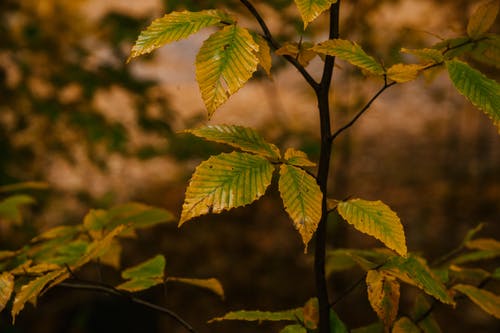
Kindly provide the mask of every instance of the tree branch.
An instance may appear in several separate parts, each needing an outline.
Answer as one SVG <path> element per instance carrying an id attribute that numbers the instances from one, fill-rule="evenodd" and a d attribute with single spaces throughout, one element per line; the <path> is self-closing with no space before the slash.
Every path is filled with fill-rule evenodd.
<path id="1" fill-rule="evenodd" d="M 340 128 L 333 134 L 332 134 L 329 139 L 331 143 L 332 142 L 336 139 L 336 137 L 349 128 L 367 111 L 375 100 L 387 89 L 395 85 L 396 83 L 397 82 L 393 82 L 389 83 L 385 82 L 383 87 L 373 96 L 357 114 L 345 125 Z"/>
<path id="2" fill-rule="evenodd" d="M 79 281 L 75 282 L 63 282 L 57 285 L 61 287 L 80 290 L 85 290 L 98 292 L 105 293 L 110 295 L 122 297 L 127 299 L 133 303 L 139 304 L 153 310 L 165 315 L 173 319 L 183 326 L 186 330 L 192 333 L 197 333 L 192 326 L 183 319 L 177 314 L 171 310 L 161 306 L 157 305 L 136 297 L 128 293 L 118 290 L 111 286 L 105 284 L 86 281 Z"/>
<path id="3" fill-rule="evenodd" d="M 249 11 L 252 15 L 256 19 L 264 33 L 264 37 L 269 43 L 274 50 L 278 50 L 281 46 L 279 42 L 274 39 L 270 31 L 262 17 L 250 1 L 246 0 L 239 0 Z M 314 79 L 300 63 L 294 57 L 287 55 L 282 56 L 297 69 L 312 88 L 316 91 L 319 87 L 319 83 L 314 80 Z"/>

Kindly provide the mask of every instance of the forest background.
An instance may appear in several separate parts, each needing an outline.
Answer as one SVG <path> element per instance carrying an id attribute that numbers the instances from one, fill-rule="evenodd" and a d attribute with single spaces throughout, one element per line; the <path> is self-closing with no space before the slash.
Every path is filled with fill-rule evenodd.
<path id="1" fill-rule="evenodd" d="M 0 242 L 2 249 L 15 249 L 40 232 L 58 224 L 79 223 L 89 208 L 104 208 L 131 200 L 164 207 L 178 216 L 187 180 L 197 163 L 223 148 L 177 132 L 208 122 L 193 74 L 195 53 L 208 31 L 160 50 L 153 55 L 130 64 L 125 63 L 136 36 L 153 19 L 181 5 L 192 10 L 201 9 L 199 1 L 119 1 L 7 0 L 0 3 L 0 119 L 0 185 L 34 180 L 48 183 L 48 188 L 31 191 L 37 202 L 23 211 L 23 219 L 14 223 L 0 220 Z M 404 224 L 410 249 L 422 249 L 425 256 L 431 259 L 456 247 L 469 229 L 485 221 L 484 234 L 499 235 L 500 207 L 500 138 L 489 120 L 453 90 L 448 80 L 436 75 L 388 91 L 356 126 L 336 142 L 331 189 L 336 197 L 354 194 L 370 199 L 381 199 L 397 211 Z M 283 211 L 274 209 L 281 199 L 273 194 L 250 206 L 216 216 L 203 217 L 204 223 L 187 224 L 178 230 L 174 223 L 141 233 L 139 238 L 124 249 L 123 266 L 129 266 L 153 254 L 165 253 L 168 269 L 182 275 L 219 278 L 225 289 L 225 299 L 184 286 L 170 286 L 165 293 L 156 289 L 143 295 L 175 310 L 195 326 L 206 327 L 205 321 L 230 309 L 250 308 L 277 309 L 298 305 L 315 292 L 311 281 L 312 256 L 303 255 L 302 243 Z M 418 48 L 439 41 L 434 32 L 445 38 L 461 33 L 473 8 L 470 1 L 380 1 L 361 0 L 344 2 L 340 36 L 359 42 L 367 52 L 381 59 L 399 60 L 401 46 Z M 228 101 L 209 122 L 256 126 L 265 137 L 283 147 L 295 147 L 306 151 L 312 160 L 317 160 L 319 136 L 314 96 L 301 84 L 298 75 L 276 58 L 272 81 L 261 74 Z M 108 296 L 77 292 L 57 289 L 42 297 L 37 308 L 28 308 L 19 317 L 15 327 L 9 327 L 10 318 L 2 314 L 0 332 L 98 332 L 121 331 L 176 332 L 172 321 Z M 378 88 L 353 68 L 339 62 L 335 79 L 338 87 L 333 99 L 336 109 L 345 110 L 333 123 L 342 125 Z M 498 332 L 499 323 L 467 302 L 454 311 L 442 306 L 435 311 L 439 321 L 452 332 Z M 288 0 L 257 2 L 275 35 L 285 38 L 301 30 L 301 21 Z M 375 318 L 362 287 L 356 289 L 338 305 L 337 312 L 351 324 L 367 324 Z M 367 247 L 379 244 L 342 224 L 332 223 L 334 247 Z M 255 332 L 256 326 L 243 328 L 234 323 L 212 324 L 207 328 L 219 332 Z M 339 293 L 352 283 L 352 275 L 336 275 L 332 282 L 333 293 Z M 203 1 L 203 9 L 221 2 L 244 16 L 248 15 L 237 1 Z M 325 24 L 320 20 L 303 34 L 304 41 L 320 37 Z M 475 68 L 498 81 L 499 72 L 471 60 Z M 317 58 L 308 66 L 312 73 L 320 71 L 322 61 Z M 114 270 L 104 268 L 102 274 L 109 280 L 116 279 Z M 273 324 L 262 324 L 262 331 L 269 331 Z"/>

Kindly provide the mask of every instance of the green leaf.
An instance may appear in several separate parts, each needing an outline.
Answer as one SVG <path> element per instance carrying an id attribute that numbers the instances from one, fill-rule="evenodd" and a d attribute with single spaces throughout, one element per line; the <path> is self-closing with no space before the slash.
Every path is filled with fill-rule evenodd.
<path id="1" fill-rule="evenodd" d="M 85 241 L 81 240 L 75 240 L 75 241 L 57 246 L 53 249 L 56 251 L 49 253 L 43 257 L 38 256 L 36 261 L 40 262 L 42 261 L 63 266 L 64 265 L 73 265 L 86 253 L 89 243 Z"/>
<path id="2" fill-rule="evenodd" d="M 298 324 L 294 324 L 292 325 L 288 325 L 281 330 L 280 333 L 307 333 L 307 329 L 302 326 L 303 325 Z"/>
<path id="3" fill-rule="evenodd" d="M 348 40 L 336 39 L 328 40 L 313 47 L 313 50 L 319 53 L 335 56 L 375 75 L 383 75 L 385 72 L 382 66 L 372 57 L 366 54 L 360 46 L 354 42 Z"/>
<path id="4" fill-rule="evenodd" d="M 8 220 L 12 222 L 17 225 L 22 223 L 22 218 L 21 211 L 21 207 L 32 204 L 36 201 L 31 196 L 25 195 L 13 195 L 6 198 L 0 202 L 0 217 Z"/>
<path id="5" fill-rule="evenodd" d="M 314 177 L 310 175 L 300 168 L 290 165 L 282 164 L 280 168 L 279 189 L 282 200 L 286 211 L 293 221 L 294 226 L 299 232 L 305 246 L 305 251 L 307 251 L 307 245 L 315 232 L 321 218 L 322 193 Z"/>
<path id="6" fill-rule="evenodd" d="M 436 277 L 434 275 L 423 259 L 411 255 L 407 258 L 394 256 L 394 257 L 389 258 L 388 262 L 379 269 L 385 271 L 404 282 L 414 285 L 418 287 L 428 294 L 434 297 L 444 303 L 453 305 L 454 303 L 443 283 Z"/>
<path id="7" fill-rule="evenodd" d="M 147 289 L 163 282 L 164 271 L 166 262 L 164 256 L 158 255 L 146 261 L 123 271 L 121 275 L 123 279 L 129 279 L 115 288 L 125 290 L 132 292 L 135 292 Z"/>
<path id="8" fill-rule="evenodd" d="M 10 299 L 12 293 L 14 289 L 14 276 L 8 272 L 3 272 L 0 276 L 0 312 L 3 311 L 3 310 Z"/>
<path id="9" fill-rule="evenodd" d="M 233 18 L 224 12 L 217 10 L 206 10 L 198 12 L 192 12 L 186 11 L 178 12 L 174 12 L 167 14 L 161 18 L 154 20 L 149 27 L 141 32 L 136 42 L 131 51 L 128 61 L 135 57 L 148 53 L 167 44 L 187 37 L 206 27 L 218 25 L 222 22 L 233 23 Z"/>
<path id="10" fill-rule="evenodd" d="M 391 327 L 396 318 L 398 313 L 400 293 L 400 286 L 393 276 L 375 270 L 371 270 L 367 272 L 366 281 L 369 301 L 372 307 L 377 314 L 377 315 L 384 324 L 387 329 Z"/>
<path id="11" fill-rule="evenodd" d="M 428 311 L 431 310 L 431 306 L 429 302 L 428 302 L 423 294 L 419 294 L 415 297 L 415 301 L 411 313 L 411 318 L 420 318 L 417 324 L 423 333 L 442 333 L 442 332 L 432 313 Z"/>
<path id="12" fill-rule="evenodd" d="M 259 34 L 252 32 L 250 32 L 255 42 L 259 46 L 258 51 L 256 54 L 259 64 L 264 70 L 270 79 L 271 77 L 272 59 L 271 54 L 271 50 L 268 43 L 266 39 Z"/>
<path id="13" fill-rule="evenodd" d="M 461 267 L 454 265 L 450 265 L 449 269 L 449 273 L 453 279 L 453 281 L 460 281 L 461 283 L 465 283 L 469 284 L 478 285 L 482 283 L 492 275 L 489 272 L 483 269 L 477 268 L 473 268 Z"/>
<path id="14" fill-rule="evenodd" d="M 439 50 L 426 48 L 422 49 L 411 49 L 403 48 L 402 47 L 401 52 L 414 55 L 421 59 L 423 61 L 427 63 L 436 63 L 434 64 L 440 63 L 445 60 L 442 54 Z"/>
<path id="15" fill-rule="evenodd" d="M 61 269 L 63 270 L 54 271 L 47 274 L 39 277 L 33 280 L 22 286 L 15 296 L 11 312 L 14 324 L 15 318 L 20 311 L 25 307 L 25 303 L 29 301 L 35 303 L 37 298 L 44 288 L 52 281 L 58 278 L 63 275 L 66 271 L 66 269 Z"/>
<path id="16" fill-rule="evenodd" d="M 288 164 L 300 167 L 313 167 L 317 165 L 314 162 L 310 161 L 306 153 L 302 151 L 293 149 L 294 148 L 290 148 L 286 150 L 284 158 Z"/>
<path id="17" fill-rule="evenodd" d="M 363 269 L 367 271 L 375 268 L 385 262 L 392 254 L 385 253 L 386 249 L 367 250 L 351 249 L 335 249 L 337 250 L 328 251 L 326 259 L 326 268 L 327 276 L 335 272 L 350 269 L 357 265 L 358 265 Z"/>
<path id="18" fill-rule="evenodd" d="M 446 62 L 447 69 L 451 80 L 458 91 L 467 98 L 470 102 L 489 116 L 498 128 L 498 132 L 500 133 L 500 85 L 495 81 L 488 78 L 478 71 L 472 68 L 467 64 L 458 60 L 452 60 Z"/>
<path id="19" fill-rule="evenodd" d="M 500 36 L 495 34 L 496 35 L 490 35 L 486 38 L 482 39 L 478 42 L 476 42 L 471 52 L 472 57 L 477 61 L 493 66 L 500 68 Z"/>
<path id="20" fill-rule="evenodd" d="M 418 326 L 414 323 L 407 317 L 401 317 L 394 325 L 392 331 L 392 333 L 421 333 L 421 332 Z"/>
<path id="21" fill-rule="evenodd" d="M 131 228 L 139 229 L 148 228 L 159 224 L 172 222 L 175 220 L 173 214 L 164 209 L 134 202 L 131 202 L 115 206 L 108 210 L 107 215 L 110 221 L 108 228 L 114 228 L 120 225 L 126 225 Z"/>
<path id="22" fill-rule="evenodd" d="M 338 203 L 337 208 L 339 213 L 346 221 L 354 226 L 358 230 L 374 237 L 380 240 L 389 248 L 404 256 L 407 252 L 405 237 L 403 227 L 397 214 L 381 201 L 368 201 L 360 199 L 353 199 Z"/>
<path id="23" fill-rule="evenodd" d="M 465 295 L 472 301 L 480 307 L 486 312 L 500 320 L 500 296 L 486 290 L 480 289 L 476 287 L 469 285 L 460 284 L 453 286 L 453 289 L 457 290 Z"/>
<path id="24" fill-rule="evenodd" d="M 214 278 L 204 279 L 186 278 L 176 277 L 168 277 L 167 281 L 170 282 L 170 281 L 188 284 L 198 287 L 207 289 L 213 292 L 222 298 L 224 298 L 224 292 L 223 288 L 221 284 L 218 280 Z"/>
<path id="25" fill-rule="evenodd" d="M 349 333 L 349 331 L 345 324 L 341 321 L 337 314 L 331 308 L 329 314 L 330 328 L 330 332 L 335 333 Z"/>
<path id="26" fill-rule="evenodd" d="M 493 259 L 499 257 L 500 257 L 500 251 L 498 250 L 483 250 L 479 251 L 476 251 L 464 254 L 457 257 L 452 260 L 452 263 L 457 264 L 461 264 L 473 262 Z"/>
<path id="27" fill-rule="evenodd" d="M 196 57 L 196 77 L 201 93 L 202 98 L 205 104 L 210 118 L 218 107 L 224 103 L 230 96 L 236 92 L 251 78 L 253 73 L 256 71 L 259 60 L 256 54 L 259 50 L 259 46 L 247 30 L 234 25 L 230 25 L 215 33 L 205 40 Z"/>
<path id="28" fill-rule="evenodd" d="M 469 37 L 456 37 L 458 38 L 447 39 L 440 42 L 431 47 L 434 49 L 440 50 L 445 58 L 449 60 L 455 57 L 459 57 L 465 53 L 472 50 L 474 45 Z"/>
<path id="29" fill-rule="evenodd" d="M 226 144 L 242 150 L 248 152 L 254 153 L 266 157 L 277 160 L 280 158 L 280 153 L 278 148 L 274 145 L 266 142 L 265 140 L 258 132 L 251 128 L 234 125 L 209 125 L 198 129 L 186 130 L 187 132 L 210 141 Z"/>
<path id="30" fill-rule="evenodd" d="M 209 321 L 210 322 L 229 320 L 248 321 L 296 321 L 298 316 L 302 316 L 302 308 L 274 312 L 264 311 L 259 311 L 257 310 L 253 311 L 243 310 L 230 312 L 221 317 L 214 318 Z"/>
<path id="31" fill-rule="evenodd" d="M 337 0 L 295 0 L 295 2 L 302 18 L 304 25 L 304 29 L 306 29 L 307 25 L 318 17 L 322 13 L 330 8 L 331 5 L 337 2 Z"/>
<path id="32" fill-rule="evenodd" d="M 392 80 L 399 83 L 403 83 L 411 81 L 417 78 L 419 72 L 425 68 L 425 66 L 414 64 L 396 64 L 392 66 L 387 70 L 387 77 Z"/>
<path id="33" fill-rule="evenodd" d="M 183 206 L 179 226 L 190 219 L 202 215 L 213 212 L 218 213 L 224 210 L 247 205 L 258 199 L 264 194 L 272 179 L 273 167 L 271 163 L 266 159 L 262 157 L 245 153 L 233 152 L 210 157 L 207 161 L 202 162 L 196 169 L 190 181 Z"/>
<path id="34" fill-rule="evenodd" d="M 470 18 L 468 24 L 467 29 L 467 33 L 471 38 L 475 39 L 481 36 L 489 30 L 494 23 L 500 8 L 500 4 L 497 0 L 493 0 L 482 4 L 476 9 Z"/>

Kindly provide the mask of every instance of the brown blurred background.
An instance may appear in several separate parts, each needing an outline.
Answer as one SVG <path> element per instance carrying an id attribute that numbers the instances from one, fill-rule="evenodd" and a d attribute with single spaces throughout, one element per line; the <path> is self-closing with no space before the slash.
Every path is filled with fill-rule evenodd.
<path id="1" fill-rule="evenodd" d="M 166 207 L 178 216 L 186 184 L 195 166 L 209 155 L 228 150 L 176 132 L 208 123 L 194 76 L 195 54 L 210 29 L 125 65 L 131 46 L 140 31 L 166 11 L 185 8 L 195 10 L 225 5 L 241 16 L 241 25 L 257 27 L 237 0 L 195 1 L 3 0 L 0 9 L 0 185 L 31 180 L 48 181 L 51 191 L 33 192 L 39 202 L 26 216 L 22 226 L 0 226 L 1 249 L 16 249 L 41 230 L 64 223 L 80 223 L 87 210 L 133 200 Z M 456 247 L 467 231 L 482 221 L 487 223 L 484 234 L 500 237 L 500 137 L 488 118 L 455 91 L 443 73 L 436 72 L 404 85 L 397 85 L 379 98 L 370 111 L 334 144 L 331 196 L 340 199 L 352 196 L 373 200 L 380 199 L 396 210 L 404 223 L 409 249 L 421 253 L 431 260 Z M 201 332 L 272 332 L 283 325 L 232 323 L 205 324 L 207 320 L 235 308 L 275 310 L 301 306 L 314 292 L 311 254 L 304 255 L 300 238 L 284 212 L 274 184 L 267 196 L 250 206 L 219 215 L 200 218 L 178 229 L 173 224 L 142 233 L 138 241 L 127 244 L 122 264 L 127 267 L 160 252 L 167 257 L 167 272 L 177 276 L 219 278 L 225 288 L 225 299 L 188 287 L 155 288 L 140 295 L 177 311 Z M 368 53 L 388 64 L 406 60 L 398 51 L 401 47 L 414 48 L 431 45 L 444 38 L 462 35 L 475 1 L 352 0 L 342 2 L 341 37 L 358 41 Z M 221 108 L 209 123 L 239 124 L 258 128 L 265 137 L 282 148 L 293 147 L 305 150 L 313 160 L 317 158 L 319 130 L 314 96 L 295 71 L 275 57 L 272 81 L 261 73 Z M 0 332 L 184 332 L 176 323 L 134 305 L 102 295 L 55 289 L 41 299 L 36 309 L 30 307 L 19 316 L 13 328 L 6 313 L 0 316 Z M 333 101 L 333 125 L 336 129 L 349 120 L 383 83 L 367 77 L 341 60 L 335 70 Z M 325 20 L 323 16 L 304 33 L 292 0 L 254 1 L 279 40 L 325 40 Z M 434 311 L 445 332 L 499 332 L 499 323 L 465 300 L 454 311 L 443 305 Z M 352 328 L 377 320 L 367 301 L 365 288 L 361 285 L 335 308 Z M 366 248 L 381 245 L 332 217 L 329 233 L 329 246 Z M 337 295 L 363 274 L 359 270 L 331 278 L 332 295 Z M 498 81 L 499 71 L 470 60 L 471 65 Z M 320 76 L 322 63 L 318 57 L 307 68 L 316 76 Z M 104 270 L 105 281 L 112 283 L 120 276 L 112 270 Z M 409 287 L 403 298 L 403 308 L 415 291 Z"/>

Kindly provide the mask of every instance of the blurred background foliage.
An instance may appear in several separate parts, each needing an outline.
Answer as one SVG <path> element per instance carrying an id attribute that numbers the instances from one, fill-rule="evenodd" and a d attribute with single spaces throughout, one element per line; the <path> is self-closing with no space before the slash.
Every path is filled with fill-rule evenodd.
<path id="1" fill-rule="evenodd" d="M 136 36 L 152 19 L 172 10 L 194 10 L 225 6 L 239 15 L 241 24 L 257 27 L 237 0 L 163 1 L 152 0 L 137 2 L 84 0 L 3 0 L 0 7 L 0 186 L 23 181 L 47 181 L 49 189 L 37 187 L 28 191 L 37 203 L 26 197 L 17 198 L 24 207 L 16 224 L 0 220 L 0 249 L 16 249 L 40 231 L 62 223 L 79 223 L 87 210 L 132 200 L 163 206 L 178 215 L 186 183 L 195 165 L 207 156 L 226 150 L 222 146 L 210 144 L 176 131 L 206 123 L 206 117 L 192 76 L 188 85 L 175 86 L 181 70 L 164 75 L 161 69 L 172 61 L 163 51 L 127 65 L 125 61 Z M 431 259 L 455 248 L 469 228 L 485 221 L 485 233 L 499 237 L 500 205 L 500 138 L 487 118 L 454 92 L 437 71 L 425 79 L 388 91 L 356 126 L 336 142 L 333 159 L 332 196 L 340 199 L 350 196 L 384 200 L 398 213 L 405 225 L 410 251 L 419 251 Z M 249 207 L 188 223 L 179 230 L 169 225 L 144 233 L 124 250 L 124 265 L 133 264 L 159 252 L 167 257 L 167 270 L 179 275 L 219 278 L 227 290 L 225 302 L 199 291 L 181 287 L 164 291 L 157 288 L 141 295 L 178 311 L 201 332 L 270 332 L 275 326 L 229 323 L 205 325 L 206 320 L 227 310 L 243 308 L 280 309 L 299 306 L 314 293 L 311 255 L 303 255 L 299 238 L 279 205 L 275 186 L 266 198 Z M 357 41 L 369 53 L 389 64 L 406 59 L 398 52 L 401 47 L 415 48 L 439 42 L 439 38 L 463 34 L 473 4 L 469 1 L 354 0 L 343 3 L 341 36 Z M 212 121 L 256 125 L 267 138 L 283 147 L 293 146 L 307 151 L 313 160 L 318 154 L 318 132 L 314 97 L 293 70 L 275 57 L 273 81 L 257 72 L 257 82 L 241 90 Z M 21 314 L 14 328 L 5 314 L 0 317 L 0 332 L 183 332 L 174 323 L 151 312 L 105 296 L 59 290 L 47 294 L 36 307 Z M 381 84 L 342 62 L 337 64 L 333 97 L 336 112 L 334 128 L 348 121 Z M 255 1 L 279 41 L 324 41 L 325 16 L 304 32 L 292 0 Z M 435 310 L 439 320 L 449 332 L 498 332 L 500 325 L 473 306 L 461 304 L 455 312 L 443 306 Z M 352 326 L 361 326 L 376 319 L 367 302 L 364 288 L 360 287 L 338 304 L 337 311 Z M 332 217 L 329 244 L 336 247 L 366 247 L 379 245 Z M 363 273 L 358 271 L 332 277 L 332 294 L 339 294 Z M 470 60 L 473 66 L 498 81 L 498 70 Z M 191 44 L 181 44 L 180 48 L 166 51 L 178 52 L 186 63 Z M 321 74 L 321 60 L 317 58 L 308 67 L 314 76 Z M 104 267 L 101 275 L 110 282 L 117 278 L 116 273 Z M 83 272 L 94 279 L 96 272 Z M 410 288 L 405 297 L 413 297 Z M 199 40 L 189 39 L 199 47 Z"/>

